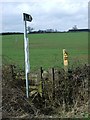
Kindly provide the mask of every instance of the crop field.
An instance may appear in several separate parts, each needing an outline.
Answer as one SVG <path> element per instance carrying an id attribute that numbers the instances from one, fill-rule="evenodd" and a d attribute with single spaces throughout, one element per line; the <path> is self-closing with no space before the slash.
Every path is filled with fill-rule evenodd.
<path id="1" fill-rule="evenodd" d="M 28 36 L 29 40 L 29 44 L 30 52 L 29 51 L 30 57 L 30 64 L 31 70 L 35 70 L 40 68 L 41 66 L 46 69 L 53 67 L 63 67 L 63 54 L 62 54 L 63 49 L 66 49 L 68 53 L 69 63 L 70 66 L 74 65 L 76 65 L 74 66 L 83 64 L 88 63 L 88 32 L 75 32 L 71 33 L 70 32 L 66 33 L 54 33 L 36 34 L 29 34 Z M 6 64 L 15 64 L 21 68 L 24 68 L 24 39 L 23 34 L 19 35 L 3 35 L 2 38 L 2 53 L 3 63 Z"/>

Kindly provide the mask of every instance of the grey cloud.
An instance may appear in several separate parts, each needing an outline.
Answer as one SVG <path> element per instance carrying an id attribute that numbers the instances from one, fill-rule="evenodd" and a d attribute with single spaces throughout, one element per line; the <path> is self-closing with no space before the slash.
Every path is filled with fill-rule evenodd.
<path id="1" fill-rule="evenodd" d="M 86 2 L 88 1 L 81 2 L 83 1 L 81 0 L 76 1 L 66 0 L 68 1 L 67 3 L 65 0 L 65 5 L 63 2 L 63 4 L 59 2 L 59 5 L 58 2 L 60 0 L 56 0 L 55 5 L 54 2 L 52 3 L 47 6 L 48 2 L 48 0 L 44 0 L 44 2 L 42 1 L 40 2 L 35 0 L 31 2 L 25 2 L 27 3 L 21 2 L 16 2 L 12 3 L 8 2 L 9 3 L 3 3 L 3 27 L 4 25 L 3 31 L 23 31 L 23 25 L 22 12 L 25 10 L 32 15 L 33 19 L 34 20 L 30 23 L 27 24 L 33 27 L 37 30 L 40 29 L 44 29 L 51 28 L 61 30 L 66 30 L 70 28 L 75 24 L 76 24 L 82 28 L 86 26 L 87 28 L 87 22 L 88 18 L 87 11 L 88 8 L 86 7 L 88 3 Z M 24 3 L 25 4 L 27 5 L 25 9 L 24 7 Z M 71 3 L 71 5 L 69 8 L 69 3 Z M 79 7 L 82 2 L 80 9 Z M 47 1 L 47 3 L 45 2 Z M 74 6 L 75 4 L 75 8 Z M 27 11 L 26 9 L 27 7 Z"/>

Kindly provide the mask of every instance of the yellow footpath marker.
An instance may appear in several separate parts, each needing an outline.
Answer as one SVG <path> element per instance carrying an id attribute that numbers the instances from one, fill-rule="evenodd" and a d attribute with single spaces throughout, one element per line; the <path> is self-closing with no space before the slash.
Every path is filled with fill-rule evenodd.
<path id="1" fill-rule="evenodd" d="M 63 59 L 64 69 L 66 73 L 68 70 L 68 54 L 66 50 L 67 49 L 63 49 Z"/>

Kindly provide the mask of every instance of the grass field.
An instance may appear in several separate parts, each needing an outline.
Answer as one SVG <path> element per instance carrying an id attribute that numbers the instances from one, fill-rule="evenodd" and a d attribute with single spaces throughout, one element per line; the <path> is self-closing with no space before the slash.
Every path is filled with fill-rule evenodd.
<path id="1" fill-rule="evenodd" d="M 55 67 L 63 67 L 63 60 L 62 51 L 64 48 L 68 51 L 69 57 L 69 65 L 71 66 L 72 64 L 75 65 L 86 63 L 88 62 L 88 32 L 78 32 L 74 33 L 57 33 L 39 34 L 30 34 L 28 35 L 29 39 L 30 56 L 30 60 L 31 70 L 35 70 L 40 68 L 41 66 L 46 69 L 48 68 Z M 24 47 L 23 42 L 24 44 L 23 38 L 24 40 L 23 35 L 3 35 L 2 38 L 2 53 L 3 63 L 10 64 L 15 64 L 19 66 L 20 68 L 24 68 Z"/>

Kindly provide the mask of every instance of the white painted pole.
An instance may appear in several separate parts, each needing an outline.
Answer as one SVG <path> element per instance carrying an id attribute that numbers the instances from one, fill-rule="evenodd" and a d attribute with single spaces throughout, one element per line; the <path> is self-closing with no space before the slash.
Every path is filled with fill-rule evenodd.
<path id="1" fill-rule="evenodd" d="M 25 22 L 24 35 L 24 44 L 25 58 L 25 71 L 26 85 L 26 97 L 29 98 L 29 89 L 28 78 L 28 74 L 30 70 L 29 66 L 30 68 L 29 61 L 29 48 L 28 43 L 27 30 L 27 24 L 25 19 L 24 23 Z"/>
<path id="2" fill-rule="evenodd" d="M 24 31 L 24 43 L 25 57 L 25 70 L 26 84 L 26 95 L 28 99 L 29 97 L 29 83 L 28 85 L 29 82 L 28 77 L 30 70 L 29 57 L 29 43 L 27 35 L 27 22 L 25 21 L 27 21 L 31 22 L 32 20 L 32 19 L 31 15 L 24 13 L 23 12 L 24 24 L 25 22 L 24 28 L 25 26 Z"/>

